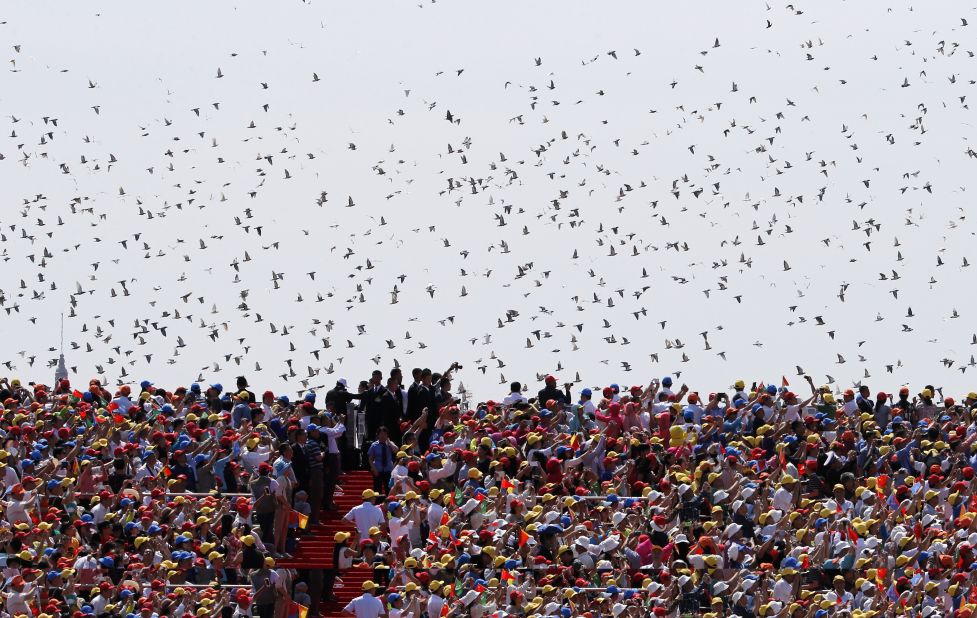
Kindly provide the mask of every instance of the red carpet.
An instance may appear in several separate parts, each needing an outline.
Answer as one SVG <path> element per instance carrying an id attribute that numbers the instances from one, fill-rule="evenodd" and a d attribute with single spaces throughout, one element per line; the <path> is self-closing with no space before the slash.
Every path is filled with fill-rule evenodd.
<path id="1" fill-rule="evenodd" d="M 334 500 L 338 509 L 332 512 L 323 512 L 318 525 L 310 527 L 311 535 L 300 538 L 292 559 L 284 559 L 277 562 L 283 568 L 301 569 L 322 569 L 330 567 L 335 543 L 333 537 L 337 531 L 353 531 L 355 526 L 341 519 L 351 508 L 361 503 L 363 490 L 374 487 L 371 474 L 366 471 L 350 471 L 341 476 L 342 487 L 338 488 Z M 338 579 L 333 593 L 340 599 L 335 603 L 327 603 L 320 607 L 320 617 L 329 618 L 342 616 L 341 609 L 352 599 L 361 594 L 361 586 L 364 581 L 372 578 L 372 570 L 353 567 L 341 576 L 342 585 Z"/>

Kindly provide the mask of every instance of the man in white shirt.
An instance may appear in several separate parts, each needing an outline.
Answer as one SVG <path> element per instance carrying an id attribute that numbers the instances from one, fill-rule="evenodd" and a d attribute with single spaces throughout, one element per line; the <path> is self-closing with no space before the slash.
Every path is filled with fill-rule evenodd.
<path id="1" fill-rule="evenodd" d="M 580 404 L 582 413 L 585 420 L 591 420 L 595 418 L 597 408 L 596 404 L 592 401 L 592 391 L 590 388 L 586 388 L 581 391 Z"/>
<path id="2" fill-rule="evenodd" d="M 10 616 L 25 615 L 30 616 L 32 612 L 28 605 L 34 599 L 35 595 L 32 589 L 26 585 L 24 579 L 20 574 L 12 578 L 10 585 L 10 589 L 7 593 L 5 607 Z"/>
<path id="3" fill-rule="evenodd" d="M 781 480 L 781 486 L 775 491 L 772 502 L 772 507 L 774 510 L 785 511 L 791 510 L 793 504 L 794 490 L 796 479 L 789 475 L 784 474 Z"/>
<path id="4" fill-rule="evenodd" d="M 442 454 L 439 452 L 434 452 L 427 455 L 428 466 L 436 465 L 440 467 L 429 467 L 428 478 L 431 484 L 436 484 L 443 479 L 448 478 L 455 474 L 457 467 L 457 462 L 450 458 L 446 463 L 442 461 Z"/>
<path id="5" fill-rule="evenodd" d="M 119 395 L 112 400 L 118 407 L 119 414 L 126 415 L 130 409 L 135 405 L 129 397 L 131 391 L 129 385 L 123 385 L 120 389 Z"/>
<path id="6" fill-rule="evenodd" d="M 340 450 L 336 440 L 345 433 L 347 427 L 343 424 L 338 424 L 330 413 L 326 418 L 324 425 L 319 427 L 320 434 L 325 435 L 327 439 L 327 447 L 325 455 L 324 490 L 323 505 L 326 510 L 335 510 L 336 507 L 333 500 L 338 478 L 341 470 L 341 461 Z"/>
<path id="7" fill-rule="evenodd" d="M 383 602 L 378 598 L 373 596 L 372 591 L 376 589 L 377 585 L 371 580 L 367 580 L 362 585 L 363 594 L 350 601 L 343 609 L 343 613 L 349 615 L 356 616 L 356 618 L 378 618 L 385 613 L 385 608 Z"/>
<path id="8" fill-rule="evenodd" d="M 134 483 L 139 483 L 145 478 L 150 476 L 154 478 L 158 476 L 163 466 L 158 460 L 157 455 L 155 451 L 149 450 L 146 455 L 145 462 L 136 471 L 134 478 Z"/>
<path id="9" fill-rule="evenodd" d="M 528 403 L 528 399 L 522 395 L 522 385 L 518 382 L 513 382 L 510 386 L 510 393 L 503 399 L 502 404 L 507 407 L 520 403 Z"/>
<path id="10" fill-rule="evenodd" d="M 353 522 L 357 528 L 360 538 L 365 539 L 369 538 L 369 531 L 372 526 L 383 527 L 385 524 L 385 518 L 381 509 L 375 505 L 372 501 L 378 494 L 371 489 L 365 489 L 362 494 L 363 503 L 352 508 L 343 518 L 347 521 Z"/>

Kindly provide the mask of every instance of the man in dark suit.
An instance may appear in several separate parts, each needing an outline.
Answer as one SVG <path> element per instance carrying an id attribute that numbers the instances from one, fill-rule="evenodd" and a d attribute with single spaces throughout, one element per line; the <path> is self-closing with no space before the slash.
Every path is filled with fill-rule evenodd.
<path id="1" fill-rule="evenodd" d="M 430 369 L 426 368 L 421 371 L 419 384 L 408 393 L 408 419 L 415 422 L 420 416 L 422 411 L 426 408 L 428 409 L 428 421 L 427 426 L 420 429 L 418 437 L 419 446 L 422 450 L 426 450 L 429 443 L 432 428 L 438 416 L 438 411 L 435 407 L 435 394 L 432 382 L 432 373 Z"/>
<path id="2" fill-rule="evenodd" d="M 381 395 L 381 400 L 379 404 L 380 411 L 381 425 L 386 426 L 389 431 L 389 437 L 395 444 L 400 444 L 402 436 L 400 424 L 403 419 L 403 395 L 396 378 L 392 377 L 387 380 L 387 386 Z"/>
<path id="3" fill-rule="evenodd" d="M 376 440 L 377 431 L 383 423 L 381 405 L 382 401 L 382 396 L 385 390 L 382 384 L 383 373 L 376 369 L 372 374 L 367 390 L 362 394 L 367 430 L 366 445 Z"/>

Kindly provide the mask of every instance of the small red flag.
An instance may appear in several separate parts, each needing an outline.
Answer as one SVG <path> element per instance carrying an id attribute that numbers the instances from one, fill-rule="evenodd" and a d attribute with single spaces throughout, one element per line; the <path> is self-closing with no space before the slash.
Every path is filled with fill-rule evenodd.
<path id="1" fill-rule="evenodd" d="M 520 547 L 524 546 L 528 541 L 530 537 L 524 530 L 520 530 L 519 534 L 519 538 L 518 545 Z"/>
<path id="2" fill-rule="evenodd" d="M 789 386 L 789 383 L 786 377 L 784 376 L 782 376 L 782 386 L 785 387 Z"/>

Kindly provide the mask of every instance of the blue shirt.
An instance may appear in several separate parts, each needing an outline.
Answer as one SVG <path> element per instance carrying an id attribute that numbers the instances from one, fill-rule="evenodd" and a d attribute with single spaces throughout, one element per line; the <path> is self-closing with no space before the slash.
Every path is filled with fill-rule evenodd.
<path id="1" fill-rule="evenodd" d="M 376 441 L 368 448 L 368 457 L 378 472 L 385 473 L 392 472 L 394 465 L 394 455 L 390 442 L 384 443 Z"/>

